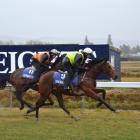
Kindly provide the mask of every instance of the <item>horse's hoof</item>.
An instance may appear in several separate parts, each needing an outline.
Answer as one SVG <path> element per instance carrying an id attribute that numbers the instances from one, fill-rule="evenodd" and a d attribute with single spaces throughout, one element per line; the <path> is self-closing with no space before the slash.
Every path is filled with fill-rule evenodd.
<path id="1" fill-rule="evenodd" d="M 24 117 L 27 119 L 29 119 L 29 116 L 26 114 L 24 114 Z"/>
<path id="2" fill-rule="evenodd" d="M 115 110 L 114 113 L 120 113 L 120 111 L 119 110 Z"/>
<path id="3" fill-rule="evenodd" d="M 73 115 L 70 115 L 70 117 L 76 121 L 80 120 L 81 119 Z"/>
<path id="4" fill-rule="evenodd" d="M 31 111 L 32 110 L 27 110 L 26 114 L 29 114 Z"/>
<path id="5" fill-rule="evenodd" d="M 81 119 L 77 117 L 73 119 L 76 121 L 79 121 Z"/>
<path id="6" fill-rule="evenodd" d="M 34 109 L 36 108 L 31 107 L 27 110 L 26 114 L 27 113 L 28 114 L 36 110 Z"/>
<path id="7" fill-rule="evenodd" d="M 22 106 L 18 109 L 23 110 L 24 106 Z"/>

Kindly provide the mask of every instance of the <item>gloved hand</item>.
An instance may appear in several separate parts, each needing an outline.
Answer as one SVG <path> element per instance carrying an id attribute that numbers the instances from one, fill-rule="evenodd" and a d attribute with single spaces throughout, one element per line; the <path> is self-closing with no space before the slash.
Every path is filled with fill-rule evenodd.
<path id="1" fill-rule="evenodd" d="M 87 64 L 91 62 L 93 60 L 89 58 L 88 57 L 85 61 L 85 64 Z"/>
<path id="2" fill-rule="evenodd" d="M 50 66 L 48 66 L 48 69 L 51 70 L 53 68 Z"/>

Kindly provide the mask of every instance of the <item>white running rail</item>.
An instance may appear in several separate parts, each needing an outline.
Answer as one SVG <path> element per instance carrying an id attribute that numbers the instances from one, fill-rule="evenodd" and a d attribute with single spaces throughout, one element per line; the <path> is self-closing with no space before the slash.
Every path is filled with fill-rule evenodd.
<path id="1" fill-rule="evenodd" d="M 140 82 L 97 82 L 97 87 L 108 87 L 121 88 L 140 88 Z"/>

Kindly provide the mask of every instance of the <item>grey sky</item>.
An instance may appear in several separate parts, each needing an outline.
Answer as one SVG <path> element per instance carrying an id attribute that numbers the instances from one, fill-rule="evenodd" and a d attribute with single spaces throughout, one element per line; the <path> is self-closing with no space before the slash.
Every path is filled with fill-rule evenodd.
<path id="1" fill-rule="evenodd" d="M 89 40 L 95 42 L 95 44 L 97 40 L 103 41 L 100 43 L 106 43 L 106 41 L 108 34 L 111 34 L 114 41 L 118 40 L 135 41 L 140 41 L 140 0 L 0 0 L 0 37 L 5 37 L 29 39 L 35 39 L 48 40 L 49 42 L 60 43 L 70 43 L 68 42 L 77 43 L 83 43 L 85 35 L 88 35 Z"/>

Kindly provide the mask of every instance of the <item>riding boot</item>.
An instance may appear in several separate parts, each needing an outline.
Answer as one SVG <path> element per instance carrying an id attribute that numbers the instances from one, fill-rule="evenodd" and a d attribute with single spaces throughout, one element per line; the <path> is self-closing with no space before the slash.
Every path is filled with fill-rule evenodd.
<path id="1" fill-rule="evenodd" d="M 71 82 L 72 74 L 70 72 L 68 75 L 67 73 L 65 80 L 65 84 L 64 88 L 67 89 L 69 88 L 70 80 Z"/>
<path id="2" fill-rule="evenodd" d="M 41 74 L 41 70 L 39 69 L 40 70 L 36 70 L 35 75 L 35 80 L 34 81 L 38 82 L 40 78 Z"/>
<path id="3" fill-rule="evenodd" d="M 36 82 L 36 84 L 39 80 L 39 78 L 40 76 L 38 71 L 36 71 L 34 75 L 34 82 Z"/>

